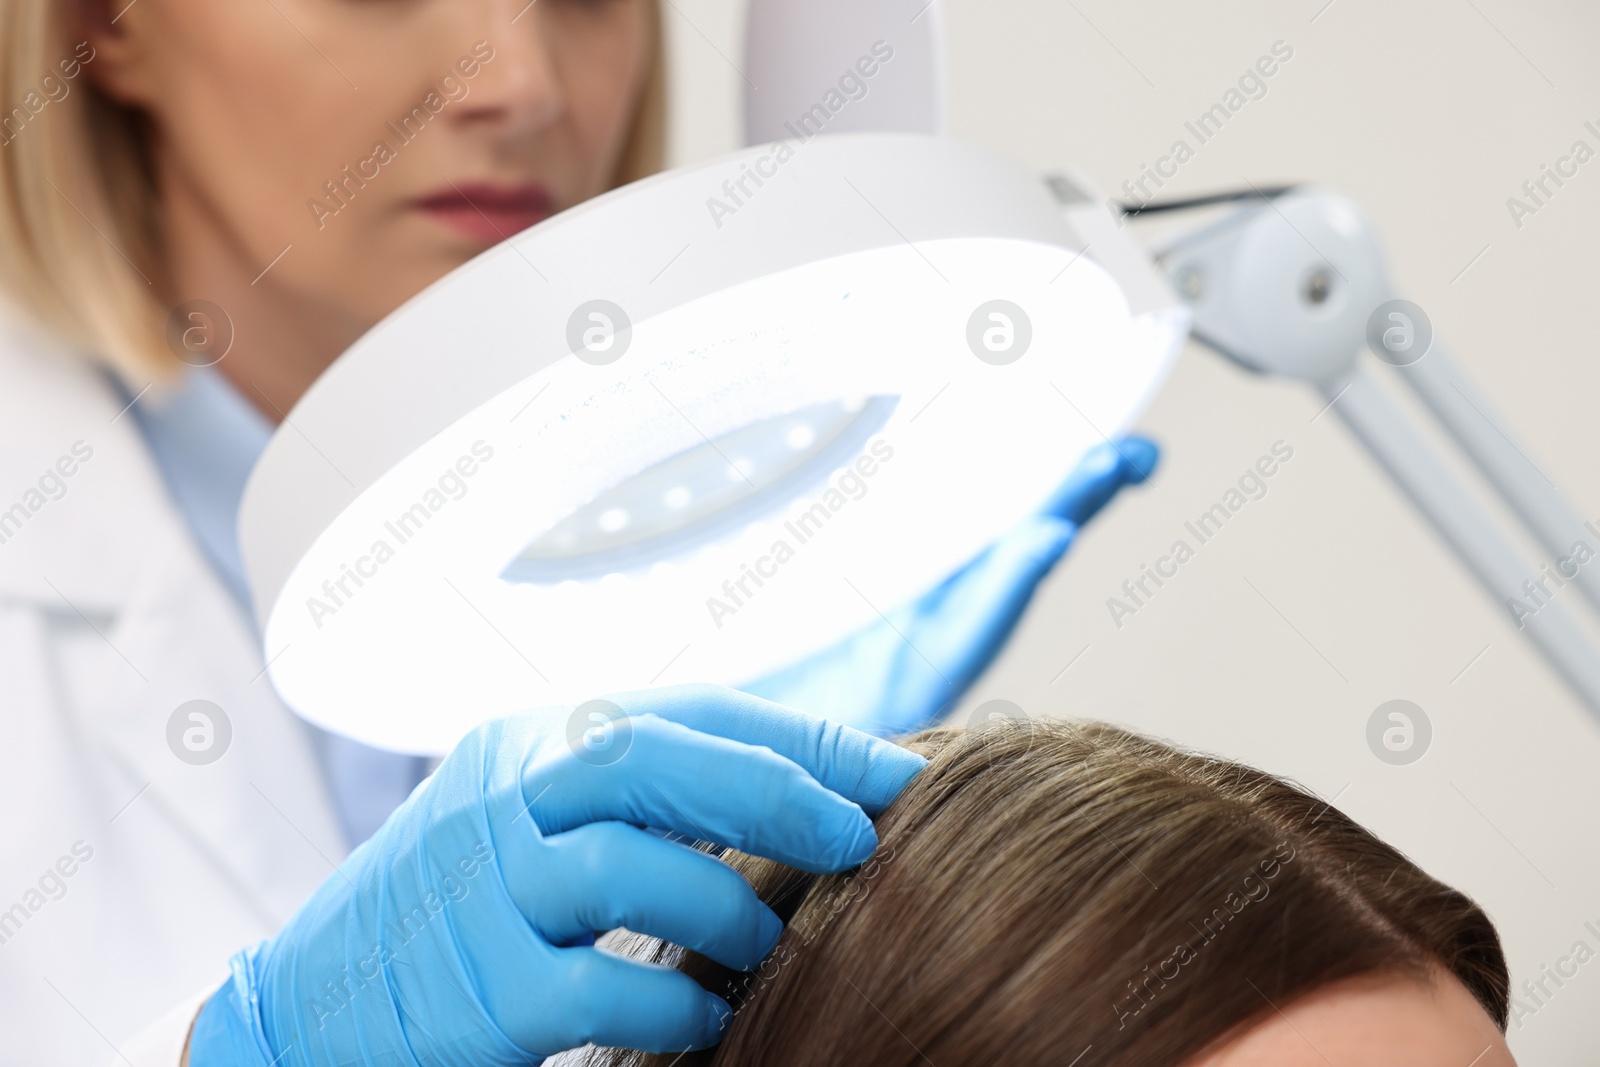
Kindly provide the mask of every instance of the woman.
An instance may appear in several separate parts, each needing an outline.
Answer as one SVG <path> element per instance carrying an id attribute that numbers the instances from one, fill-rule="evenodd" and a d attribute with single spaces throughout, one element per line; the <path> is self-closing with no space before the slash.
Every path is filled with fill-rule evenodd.
<path id="1" fill-rule="evenodd" d="M 386 851 L 369 849 L 333 870 L 415 788 L 427 767 L 308 729 L 272 694 L 249 612 L 233 523 L 244 482 L 271 431 L 341 350 L 419 289 L 511 234 L 660 165 L 664 108 L 659 13 L 653 0 L 304 0 L 217 4 L 202 0 L 0 0 L 0 280 L 8 297 L 0 346 L 0 675 L 12 765 L 0 779 L 8 819 L 0 868 L 0 1028 L 10 1054 L 32 1064 L 147 1055 L 129 1037 L 171 1008 L 149 1037 L 149 1063 L 177 1063 L 203 1002 L 223 1033 L 233 990 L 252 1015 L 237 1020 L 257 1041 L 236 1062 L 320 1062 L 258 995 L 280 977 L 267 962 L 319 957 L 338 938 L 279 930 L 304 901 L 359 926 L 386 889 L 380 872 L 410 845 L 449 839 L 452 825 L 431 803 L 409 806 Z M 930 720 L 982 671 L 1079 525 L 1155 461 L 1151 445 L 1135 442 L 1096 455 L 1042 514 L 887 624 L 761 685 L 762 694 L 850 721 L 906 726 Z M 557 1026 L 525 1004 L 491 1006 L 523 1040 L 512 1063 L 587 1036 L 628 1037 L 651 1049 L 707 1033 L 683 1022 L 693 1005 L 681 999 L 616 1031 L 576 1008 Z M 626 765 L 664 772 L 714 756 L 764 771 L 742 747 L 773 747 L 726 716 L 756 706 L 734 693 L 699 691 L 694 715 L 718 714 L 717 724 Z M 618 876 L 681 871 L 683 857 L 606 831 L 567 840 L 520 876 L 550 878 L 574 866 L 632 862 Z M 424 1026 L 454 992 L 430 971 L 414 998 L 384 1014 L 371 987 L 329 1027 L 354 1026 L 350 1046 L 397 1056 L 384 1017 Z M 547 948 L 567 952 L 562 990 L 595 1006 L 618 987 L 567 916 Z M 775 808 L 764 834 L 806 839 L 786 852 L 836 866 L 854 853 L 822 847 L 793 810 Z M 678 796 L 708 822 L 739 794 L 713 791 L 718 775 L 698 775 Z M 732 912 L 697 912 L 673 928 L 692 942 L 716 941 Z M 484 934 L 460 979 L 495 973 L 499 940 Z M 512 861 L 537 844 L 533 817 L 492 853 Z M 452 779 L 458 797 L 499 789 L 482 767 Z M 824 756 L 799 752 L 786 772 L 823 782 Z M 501 923 L 532 902 L 477 892 Z M 759 705 L 774 730 L 816 723 Z M 825 793 L 860 816 L 860 800 L 824 784 Z M 656 904 L 690 883 L 654 880 Z M 235 982 L 223 983 L 230 954 L 269 938 L 235 962 Z M 483 870 L 472 840 L 457 858 Z M 548 735 L 523 737 L 531 761 Z"/>
<path id="2" fill-rule="evenodd" d="M 1324 1067 L 1327 1063 L 1403 1067 L 1502 1067 L 1514 1063 L 1503 1038 L 1510 1003 L 1507 966 L 1493 925 L 1472 901 L 1436 881 L 1325 802 L 1255 769 L 1174 749 L 1106 725 L 1002 721 L 972 733 L 930 731 L 907 742 L 931 761 L 878 821 L 879 852 L 856 871 L 821 878 L 749 856 L 730 859 L 788 923 L 774 951 L 755 973 L 736 973 L 694 956 L 682 968 L 729 1001 L 734 1015 L 725 1039 L 715 1050 L 682 1057 L 596 1054 L 600 1063 L 729 1067 L 822 1065 L 1137 1064 L 1147 1067 Z"/>

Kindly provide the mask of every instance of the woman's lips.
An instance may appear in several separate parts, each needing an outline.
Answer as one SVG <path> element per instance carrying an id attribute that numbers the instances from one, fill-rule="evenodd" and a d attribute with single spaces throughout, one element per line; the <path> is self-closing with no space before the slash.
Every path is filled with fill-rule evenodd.
<path id="1" fill-rule="evenodd" d="M 540 184 L 512 186 L 462 182 L 417 199 L 414 205 L 426 215 L 479 243 L 494 244 L 536 224 L 554 213 L 553 196 Z"/>

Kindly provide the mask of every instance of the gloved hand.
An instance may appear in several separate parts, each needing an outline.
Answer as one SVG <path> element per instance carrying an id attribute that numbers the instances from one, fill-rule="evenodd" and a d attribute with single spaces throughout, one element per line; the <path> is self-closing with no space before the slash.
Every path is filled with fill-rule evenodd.
<path id="1" fill-rule="evenodd" d="M 653 827 L 751 852 L 811 871 L 838 871 L 865 862 L 877 845 L 870 816 L 887 805 L 926 761 L 887 742 L 732 691 L 707 685 L 618 695 L 606 701 L 490 722 L 471 733 L 368 842 L 356 850 L 274 938 L 235 956 L 232 977 L 204 1007 L 191 1037 L 192 1067 L 330 1064 L 467 1065 L 539 1064 L 543 1057 L 588 1043 L 673 1052 L 715 1044 L 730 1012 L 726 1003 L 677 970 L 624 959 L 593 946 L 594 934 L 621 926 L 686 946 L 734 968 L 754 968 L 775 945 L 782 923 L 736 872 L 715 858 L 643 828 Z"/>
<path id="2" fill-rule="evenodd" d="M 1145 482 L 1159 461 L 1158 446 L 1147 438 L 1129 437 L 1092 448 L 1043 509 L 921 598 L 828 649 L 742 688 L 780 704 L 811 711 L 875 734 L 898 734 L 924 727 L 955 704 L 992 662 L 1023 614 L 1035 590 L 1071 544 L 1077 532 L 1126 485 Z"/>

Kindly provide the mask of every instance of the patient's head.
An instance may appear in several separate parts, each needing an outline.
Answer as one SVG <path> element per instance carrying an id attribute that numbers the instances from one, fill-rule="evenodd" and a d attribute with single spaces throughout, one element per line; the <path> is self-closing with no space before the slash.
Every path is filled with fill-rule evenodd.
<path id="1" fill-rule="evenodd" d="M 881 848 L 874 859 L 851 874 L 818 878 L 746 856 L 728 856 L 789 924 L 777 948 L 758 972 L 740 975 L 673 948 L 656 951 L 729 1000 L 737 1011 L 720 1047 L 680 1058 L 611 1053 L 611 1063 L 722 1067 L 859 1064 L 952 1067 L 991 1063 L 1227 1067 L 1341 1064 L 1501 1067 L 1512 1062 L 1502 1037 L 1508 1010 L 1508 973 L 1495 930 L 1482 911 L 1322 801 L 1257 769 L 1184 752 L 1103 724 L 995 723 L 975 732 L 933 731 L 905 742 L 932 761 L 877 823 Z"/>

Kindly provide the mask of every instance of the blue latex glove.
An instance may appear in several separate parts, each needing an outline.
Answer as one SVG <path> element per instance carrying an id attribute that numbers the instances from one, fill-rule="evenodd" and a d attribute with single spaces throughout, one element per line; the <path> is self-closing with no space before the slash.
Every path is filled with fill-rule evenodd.
<path id="1" fill-rule="evenodd" d="M 869 816 L 887 805 L 926 761 L 889 743 L 724 688 L 689 686 L 612 697 L 625 716 L 606 724 L 583 715 L 601 701 L 580 707 L 575 741 L 567 708 L 493 721 L 471 733 L 372 838 L 355 852 L 274 938 L 235 956 L 232 977 L 202 1009 L 190 1043 L 190 1065 L 495 1065 L 528 1064 L 587 1043 L 673 1052 L 715 1044 L 729 1014 L 729 1006 L 680 971 L 626 959 L 592 946 L 594 934 L 621 926 L 686 946 L 734 968 L 754 968 L 775 945 L 782 923 L 736 872 L 715 858 L 642 827 L 720 843 L 819 873 L 847 869 L 868 859 L 878 843 Z"/>
<path id="2" fill-rule="evenodd" d="M 1126 485 L 1144 483 L 1159 462 L 1158 446 L 1147 438 L 1131 437 L 1094 447 L 1042 509 L 930 592 L 835 646 L 744 688 L 749 692 L 881 735 L 908 732 L 929 724 L 954 705 L 993 661 L 1020 619 L 1035 590 L 1072 543 L 1077 532 Z"/>

